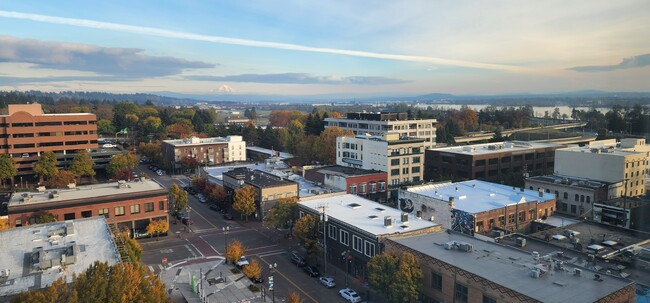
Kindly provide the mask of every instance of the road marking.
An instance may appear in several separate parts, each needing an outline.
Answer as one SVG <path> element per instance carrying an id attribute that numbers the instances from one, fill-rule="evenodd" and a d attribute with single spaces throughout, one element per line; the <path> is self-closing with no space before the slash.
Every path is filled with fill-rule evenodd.
<path id="1" fill-rule="evenodd" d="M 162 271 L 164 268 L 164 266 L 160 264 L 158 264 L 158 268 Z"/>
<path id="2" fill-rule="evenodd" d="M 287 281 L 290 283 L 297 289 L 304 294 L 307 298 L 311 299 L 314 303 L 318 303 L 318 301 L 313 298 L 306 292 L 280 272 L 279 270 L 275 269 L 275 273 L 280 275 L 281 276 Z M 260 258 L 264 263 L 269 264 L 271 264 L 265 260 L 261 257 Z"/>
<path id="3" fill-rule="evenodd" d="M 202 218 L 214 228 L 215 228 L 216 230 L 217 226 L 213 224 L 202 215 L 199 212 L 195 211 L 194 214 L 200 216 Z"/>
<path id="4" fill-rule="evenodd" d="M 173 253 L 173 249 L 169 248 L 167 249 L 162 249 L 161 248 L 160 253 Z"/>
<path id="5" fill-rule="evenodd" d="M 152 273 L 154 272 L 154 268 L 152 266 L 148 266 L 149 271 Z"/>
<path id="6" fill-rule="evenodd" d="M 286 250 L 276 250 L 278 251 L 274 251 L 267 253 L 263 254 L 259 254 L 258 257 L 263 258 L 261 257 L 266 257 L 276 255 L 285 254 L 286 252 Z"/>
<path id="7" fill-rule="evenodd" d="M 204 239 L 203 240 L 203 236 L 199 236 L 200 239 L 210 246 L 210 247 L 215 253 L 219 254 L 219 252 L 208 242 Z"/>
<path id="8" fill-rule="evenodd" d="M 265 246 L 253 248 L 248 249 L 248 251 L 263 249 L 277 246 L 279 245 L 275 244 L 273 245 Z"/>
<path id="9" fill-rule="evenodd" d="M 190 252 L 193 256 L 193 257 L 197 257 L 196 253 L 189 247 L 189 245 L 185 245 L 185 246 Z M 190 242 L 190 245 L 192 245 L 197 252 L 203 256 L 201 252 L 192 244 Z"/>

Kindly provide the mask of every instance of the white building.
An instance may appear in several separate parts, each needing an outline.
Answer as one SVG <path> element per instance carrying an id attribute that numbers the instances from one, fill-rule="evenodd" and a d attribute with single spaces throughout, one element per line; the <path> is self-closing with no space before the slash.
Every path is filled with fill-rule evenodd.
<path id="1" fill-rule="evenodd" d="M 364 135 L 383 136 L 389 133 L 395 133 L 402 137 L 423 138 L 425 149 L 431 148 L 436 145 L 436 131 L 435 124 L 437 123 L 436 119 L 409 119 L 407 113 L 383 113 L 348 113 L 345 118 L 325 118 L 325 127 L 338 127 L 345 130 L 351 130 L 357 135 Z"/>
<path id="2" fill-rule="evenodd" d="M 161 144 L 162 155 L 164 163 L 173 163 L 176 169 L 180 166 L 180 161 L 185 157 L 190 157 L 195 159 L 200 163 L 204 165 L 211 165 L 239 161 L 246 161 L 246 143 L 241 136 L 214 137 L 208 138 L 201 138 L 195 137 L 173 140 L 163 140 Z"/>
<path id="3" fill-rule="evenodd" d="M 401 138 L 396 134 L 389 134 L 382 137 L 373 136 L 337 137 L 337 165 L 352 167 L 370 170 L 377 170 L 387 172 L 390 185 L 396 185 L 412 183 L 420 183 L 423 179 L 423 171 L 422 169 L 424 160 L 425 140 L 420 138 Z"/>

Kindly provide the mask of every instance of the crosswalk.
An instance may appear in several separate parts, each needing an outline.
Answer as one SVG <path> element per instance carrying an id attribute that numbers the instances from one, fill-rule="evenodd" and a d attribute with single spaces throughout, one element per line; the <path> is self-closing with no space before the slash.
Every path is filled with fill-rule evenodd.
<path id="1" fill-rule="evenodd" d="M 155 269 L 153 265 L 151 265 L 147 266 L 150 272 L 156 274 L 158 272 L 162 271 L 164 268 L 164 266 L 160 264 L 157 264 Z"/>

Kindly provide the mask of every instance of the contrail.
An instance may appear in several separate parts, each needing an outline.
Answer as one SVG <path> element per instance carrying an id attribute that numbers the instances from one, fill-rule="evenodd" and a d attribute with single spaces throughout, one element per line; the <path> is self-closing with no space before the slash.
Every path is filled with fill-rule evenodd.
<path id="1" fill-rule="evenodd" d="M 155 28 L 96 21 L 83 19 L 67 18 L 43 15 L 6 11 L 0 10 L 0 17 L 29 20 L 46 23 L 59 24 L 98 29 L 134 33 L 171 38 L 236 45 L 308 52 L 336 54 L 350 56 L 403 61 L 429 63 L 443 65 L 518 72 L 531 72 L 526 68 L 507 65 L 484 63 L 431 57 L 394 54 L 352 50 L 325 48 L 275 42 L 233 38 L 198 34 L 167 30 Z"/>

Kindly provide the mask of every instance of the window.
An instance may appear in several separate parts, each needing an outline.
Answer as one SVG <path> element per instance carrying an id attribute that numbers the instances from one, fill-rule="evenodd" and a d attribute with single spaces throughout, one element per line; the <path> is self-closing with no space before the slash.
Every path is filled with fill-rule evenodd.
<path id="1" fill-rule="evenodd" d="M 341 243 L 347 246 L 348 244 L 349 246 L 349 233 L 347 231 L 341 230 L 340 231 L 340 243 Z"/>
<path id="2" fill-rule="evenodd" d="M 536 219 L 535 217 L 536 213 L 534 209 L 530 210 L 529 211 L 529 218 L 530 220 L 534 220 Z"/>
<path id="3" fill-rule="evenodd" d="M 385 191 L 386 187 L 386 183 L 385 181 L 382 181 L 378 182 L 378 190 L 381 191 Z"/>
<path id="4" fill-rule="evenodd" d="M 483 295 L 483 301 L 481 302 L 486 303 L 495 303 L 497 302 L 496 299 L 494 299 L 485 295 Z"/>
<path id="5" fill-rule="evenodd" d="M 88 218 L 92 216 L 92 211 L 90 210 L 86 211 L 82 211 L 81 214 L 82 218 Z"/>
<path id="6" fill-rule="evenodd" d="M 412 173 L 419 173 L 420 171 L 420 167 L 412 167 L 412 170 L 411 168 Z"/>
<path id="7" fill-rule="evenodd" d="M 455 286 L 455 298 L 456 302 L 468 302 L 468 288 L 458 283 L 456 283 Z"/>
<path id="8" fill-rule="evenodd" d="M 508 223 L 514 223 L 515 221 L 515 215 L 516 214 L 512 213 L 508 215 Z"/>
<path id="9" fill-rule="evenodd" d="M 366 183 L 363 183 L 359 185 L 359 192 L 360 194 L 364 194 L 366 193 L 367 185 Z"/>
<path id="10" fill-rule="evenodd" d="M 140 213 L 140 206 L 139 204 L 135 204 L 130 206 L 130 210 L 131 214 L 135 214 Z"/>
<path id="11" fill-rule="evenodd" d="M 402 169 L 402 174 L 409 174 L 409 169 L 410 168 L 406 167 Z"/>
<path id="12" fill-rule="evenodd" d="M 153 202 L 149 202 L 144 204 L 145 208 L 145 212 L 153 212 L 154 210 L 154 204 Z"/>
<path id="13" fill-rule="evenodd" d="M 571 208 L 571 213 L 575 214 L 576 212 L 577 214 L 577 209 L 576 205 L 572 205 L 570 206 Z"/>
<path id="14" fill-rule="evenodd" d="M 337 232 L 336 234 L 337 227 L 335 226 L 329 225 L 328 228 L 328 236 L 332 239 L 336 240 L 337 238 Z"/>
<path id="15" fill-rule="evenodd" d="M 575 200 L 576 202 L 579 201 L 579 194 L 575 194 Z"/>
<path id="16" fill-rule="evenodd" d="M 589 200 L 591 200 L 589 195 L 588 197 L 587 195 L 586 200 L 586 201 L 588 204 L 592 201 Z"/>
<path id="17" fill-rule="evenodd" d="M 420 157 L 413 157 L 412 159 L 412 163 L 416 164 L 419 163 L 420 163 L 421 159 L 420 161 Z"/>
<path id="18" fill-rule="evenodd" d="M 431 272 L 431 287 L 439 291 L 442 291 L 442 276 L 435 272 Z"/>
<path id="19" fill-rule="evenodd" d="M 103 208 L 98 210 L 98 215 L 102 215 L 107 218 L 109 218 L 109 212 L 108 208 Z"/>
<path id="20" fill-rule="evenodd" d="M 376 193 L 376 183 L 369 183 L 369 193 Z"/>
<path id="21" fill-rule="evenodd" d="M 499 216 L 499 220 L 500 226 L 504 226 L 505 224 L 505 216 Z"/>
<path id="22" fill-rule="evenodd" d="M 520 213 L 519 211 L 519 219 L 518 217 L 519 222 L 527 220 L 525 219 L 526 215 L 525 217 L 526 214 L 525 211 L 521 211 Z"/>
<path id="23" fill-rule="evenodd" d="M 568 193 L 566 192 L 564 192 L 563 197 L 564 199 L 568 199 Z"/>
<path id="24" fill-rule="evenodd" d="M 357 190 L 357 186 L 355 185 L 350 185 L 349 189 L 349 193 L 352 194 L 356 194 Z"/>
<path id="25" fill-rule="evenodd" d="M 405 164 L 409 164 L 409 158 L 407 157 L 405 158 L 403 158 L 403 162 L 401 163 Z"/>
<path id="26" fill-rule="evenodd" d="M 159 201 L 159 210 L 165 210 L 165 201 Z"/>
<path id="27" fill-rule="evenodd" d="M 355 235 L 353 235 L 353 249 L 361 253 L 362 251 L 362 247 L 363 243 L 361 238 Z"/>
<path id="28" fill-rule="evenodd" d="M 391 159 L 391 165 L 399 165 L 399 159 Z"/>
<path id="29" fill-rule="evenodd" d="M 125 212 L 125 207 L 123 206 L 119 206 L 121 207 L 115 207 L 115 216 L 124 216 Z"/>
<path id="30" fill-rule="evenodd" d="M 392 169 L 391 172 L 391 176 L 399 175 L 399 171 L 400 173 L 399 169 Z"/>
<path id="31" fill-rule="evenodd" d="M 375 254 L 375 245 L 372 243 L 368 241 L 365 241 L 365 255 L 369 257 L 373 257 Z"/>

